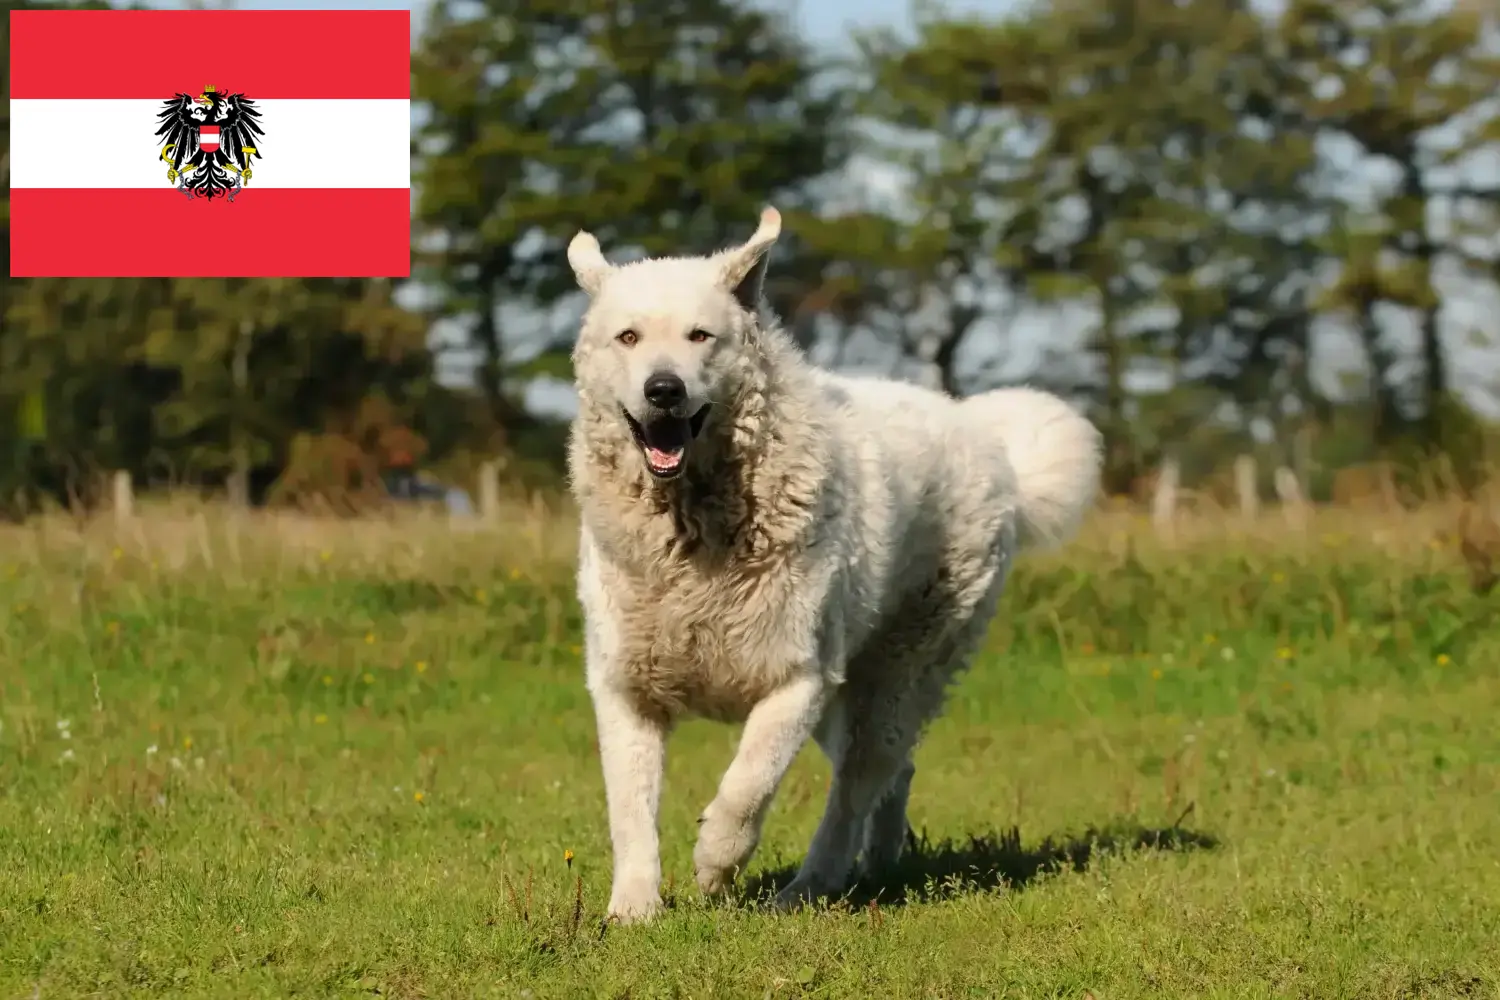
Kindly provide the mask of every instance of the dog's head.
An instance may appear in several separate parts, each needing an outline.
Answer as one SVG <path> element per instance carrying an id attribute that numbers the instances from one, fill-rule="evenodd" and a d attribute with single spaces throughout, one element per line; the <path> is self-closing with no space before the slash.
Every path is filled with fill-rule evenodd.
<path id="1" fill-rule="evenodd" d="M 588 403 L 614 408 L 640 448 L 647 470 L 658 480 L 674 479 L 685 470 L 694 442 L 713 418 L 713 406 L 728 404 L 736 388 L 733 383 L 753 353 L 758 324 L 757 313 L 769 252 L 780 233 L 780 214 L 770 206 L 762 212 L 758 228 L 746 243 L 708 257 L 658 258 L 617 266 L 607 262 L 594 235 L 580 231 L 568 246 L 568 258 L 578 282 L 591 299 L 573 356 L 577 382 Z"/>

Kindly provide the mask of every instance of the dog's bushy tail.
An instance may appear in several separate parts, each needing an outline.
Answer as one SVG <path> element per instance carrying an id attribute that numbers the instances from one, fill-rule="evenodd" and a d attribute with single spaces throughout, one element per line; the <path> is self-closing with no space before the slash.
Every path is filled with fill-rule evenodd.
<path id="1" fill-rule="evenodd" d="M 1018 484 L 1021 545 L 1041 549 L 1061 545 L 1073 536 L 1098 495 L 1102 462 L 1102 436 L 1091 422 L 1060 397 L 1036 389 L 1021 387 L 995 390 L 966 399 L 961 405 L 970 412 L 972 420 L 999 433 Z"/>

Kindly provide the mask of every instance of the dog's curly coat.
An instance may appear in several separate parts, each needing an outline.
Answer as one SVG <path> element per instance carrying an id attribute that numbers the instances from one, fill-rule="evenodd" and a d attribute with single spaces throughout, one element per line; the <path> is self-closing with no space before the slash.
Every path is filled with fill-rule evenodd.
<path id="1" fill-rule="evenodd" d="M 781 219 L 769 207 L 748 243 L 710 257 L 650 259 L 616 267 L 606 262 L 594 237 L 581 231 L 569 246 L 569 260 L 590 301 L 574 355 L 580 407 L 568 448 L 571 480 L 582 518 L 578 588 L 586 618 L 587 678 L 597 717 L 615 862 L 610 914 L 624 921 L 649 917 L 660 909 L 657 817 L 667 732 L 684 712 L 746 723 L 738 752 L 702 816 L 694 858 L 697 882 L 707 894 L 723 890 L 752 855 L 774 791 L 807 737 L 813 737 L 830 759 L 834 773 L 825 812 L 799 873 L 777 900 L 787 906 L 842 890 L 858 862 L 867 870 L 895 860 L 903 849 L 914 745 L 988 626 L 1014 554 L 1027 543 L 1060 543 L 1072 534 L 1098 489 L 1101 438 L 1090 423 L 1053 395 L 1027 389 L 998 390 L 960 401 L 907 383 L 833 375 L 813 367 L 761 305 L 761 284 Z"/>

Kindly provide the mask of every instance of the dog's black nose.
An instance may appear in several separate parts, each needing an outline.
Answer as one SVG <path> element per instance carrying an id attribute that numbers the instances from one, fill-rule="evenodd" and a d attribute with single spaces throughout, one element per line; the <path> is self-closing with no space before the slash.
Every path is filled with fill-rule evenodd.
<path id="1" fill-rule="evenodd" d="M 675 375 L 667 373 L 658 373 L 649 377 L 644 384 L 644 395 L 651 404 L 662 409 L 670 409 L 685 402 L 687 395 L 686 387 L 682 379 Z"/>

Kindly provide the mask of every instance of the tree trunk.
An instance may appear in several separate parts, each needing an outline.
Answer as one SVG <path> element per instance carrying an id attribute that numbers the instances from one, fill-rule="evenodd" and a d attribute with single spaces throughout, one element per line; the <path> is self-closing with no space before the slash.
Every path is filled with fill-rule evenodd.
<path id="1" fill-rule="evenodd" d="M 1442 446 L 1442 415 L 1448 388 L 1448 377 L 1439 334 L 1437 309 L 1435 305 L 1424 308 L 1422 315 L 1421 333 L 1424 364 L 1424 410 L 1420 425 L 1423 442 L 1429 449 L 1436 450 Z M 1430 259 L 1423 267 L 1430 274 Z"/>
<path id="2" fill-rule="evenodd" d="M 522 407 L 515 404 L 504 391 L 505 364 L 502 337 L 495 315 L 495 303 L 487 297 L 481 303 L 479 318 L 475 333 L 483 354 L 478 373 L 479 387 L 490 415 L 494 431 L 499 435 L 498 446 L 508 445 L 514 432 L 529 422 L 529 418 Z"/>
<path id="3" fill-rule="evenodd" d="M 1380 343 L 1380 331 L 1373 315 L 1374 300 L 1366 299 L 1360 302 L 1357 326 L 1370 367 L 1371 441 L 1376 452 L 1384 456 L 1402 433 L 1405 419 L 1399 408 L 1396 390 L 1390 383 L 1389 374 L 1395 360 L 1390 351 Z"/>
<path id="4" fill-rule="evenodd" d="M 970 327 L 977 317 L 977 311 L 965 307 L 953 306 L 949 312 L 950 328 L 938 345 L 932 357 L 932 363 L 937 369 L 941 390 L 957 399 L 961 394 L 955 368 L 956 355 Z"/>
<path id="5" fill-rule="evenodd" d="M 1427 449 L 1435 450 L 1441 446 L 1441 426 L 1443 405 L 1447 392 L 1448 379 L 1438 330 L 1438 305 L 1432 283 L 1433 265 L 1438 249 L 1427 231 L 1425 209 L 1430 198 L 1422 172 L 1414 162 L 1408 161 L 1402 187 L 1403 195 L 1421 208 L 1421 215 L 1415 224 L 1414 241 L 1411 253 L 1418 266 L 1422 285 L 1421 330 L 1421 347 L 1424 364 L 1423 383 L 1423 410 L 1418 426 L 1421 442 Z"/>
<path id="6" fill-rule="evenodd" d="M 250 462 L 247 430 L 244 425 L 250 407 L 248 363 L 254 328 L 249 320 L 243 320 L 240 326 L 235 345 L 232 366 L 232 378 L 234 395 L 231 432 L 232 469 L 228 485 L 231 506 L 243 509 L 250 505 Z"/>
<path id="7" fill-rule="evenodd" d="M 1126 363 L 1124 347 L 1119 338 L 1116 327 L 1116 303 L 1106 280 L 1099 283 L 1101 316 L 1098 343 L 1104 362 L 1103 419 L 1101 429 L 1105 445 L 1103 484 L 1107 495 L 1119 495 L 1129 493 L 1138 474 L 1134 446 L 1125 412 L 1127 399 L 1124 383 Z"/>

